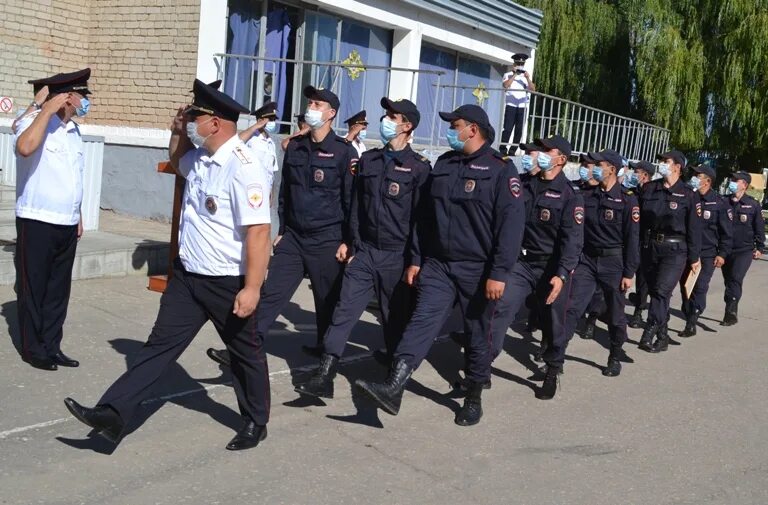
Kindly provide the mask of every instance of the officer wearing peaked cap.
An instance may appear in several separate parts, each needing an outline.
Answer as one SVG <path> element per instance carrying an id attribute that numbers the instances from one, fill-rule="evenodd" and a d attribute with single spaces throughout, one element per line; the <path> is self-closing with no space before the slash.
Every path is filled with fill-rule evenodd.
<path id="1" fill-rule="evenodd" d="M 194 103 L 180 108 L 173 122 L 169 149 L 171 164 L 186 181 L 179 235 L 179 255 L 173 266 L 173 274 L 162 297 L 156 321 L 147 342 L 129 362 L 129 368 L 103 395 L 95 408 L 84 407 L 71 398 L 65 400 L 66 407 L 79 420 L 115 443 L 121 438 L 123 429 L 151 387 L 192 341 L 205 323 L 210 320 L 231 353 L 235 395 L 242 419 L 242 427 L 226 447 L 231 451 L 253 448 L 266 437 L 270 406 L 269 380 L 263 343 L 256 329 L 255 311 L 259 303 L 259 292 L 265 276 L 270 236 L 270 212 L 266 201 L 270 190 L 264 171 L 253 166 L 259 161 L 237 136 L 236 122 L 240 114 L 249 111 L 228 96 L 196 79 L 194 83 Z"/>
<path id="2" fill-rule="evenodd" d="M 368 122 L 366 116 L 366 111 L 362 110 L 344 121 L 348 128 L 347 136 L 345 137 L 355 149 L 360 157 L 366 150 L 366 147 L 363 141 L 367 135 Z"/>
<path id="3" fill-rule="evenodd" d="M 396 350 L 390 373 L 384 383 L 359 380 L 355 384 L 386 411 L 392 415 L 398 414 L 405 386 L 412 373 L 424 359 L 457 302 L 462 312 L 465 331 L 469 336 L 467 374 L 469 385 L 463 408 L 456 414 L 455 423 L 465 426 L 476 424 L 482 416 L 481 395 L 483 386 L 490 379 L 491 349 L 487 337 L 491 327 L 494 303 L 504 294 L 506 280 L 519 252 L 523 228 L 523 204 L 521 183 L 513 163 L 492 148 L 493 135 L 486 112 L 476 105 L 463 105 L 452 112 L 441 112 L 440 117 L 451 124 L 446 137 L 451 150 L 440 157 L 429 176 L 417 225 L 418 241 L 411 241 L 411 264 L 406 271 L 406 282 L 417 287 L 417 305 Z"/>
<path id="4" fill-rule="evenodd" d="M 16 264 L 16 284 L 19 327 L 22 339 L 22 358 L 35 368 L 52 371 L 60 366 L 77 367 L 79 363 L 62 352 L 63 328 L 70 295 L 72 272 L 78 240 L 83 232 L 82 213 L 84 160 L 82 139 L 79 128 L 72 118 L 85 116 L 90 108 L 88 81 L 91 71 L 87 68 L 76 72 L 59 74 L 30 82 L 41 89 L 47 86 L 49 92 L 43 104 L 33 103 L 35 110 L 22 117 L 14 124 L 17 179 L 16 184 L 17 199 L 15 208 L 17 233 Z"/>
<path id="5" fill-rule="evenodd" d="M 380 101 L 387 114 L 381 119 L 380 134 L 385 146 L 364 153 L 359 162 L 352 203 L 350 222 L 354 245 L 354 260 L 346 264 L 340 298 L 335 308 L 331 324 L 324 337 L 324 351 L 318 368 L 311 378 L 295 388 L 299 393 L 326 398 L 333 398 L 333 382 L 338 363 L 353 327 L 374 293 L 379 303 L 385 343 L 389 356 L 393 353 L 412 311 L 413 289 L 402 280 L 405 267 L 414 264 L 420 264 L 420 258 L 411 256 L 411 244 L 418 241 L 415 224 L 424 186 L 431 168 L 427 160 L 413 151 L 408 142 L 419 123 L 420 114 L 414 103 L 407 100 L 393 101 L 385 97 Z"/>
<path id="6" fill-rule="evenodd" d="M 674 150 L 658 155 L 660 179 L 647 183 L 640 193 L 642 264 L 650 295 L 649 313 L 639 345 L 640 349 L 653 353 L 666 351 L 670 342 L 668 331 L 669 308 L 671 296 L 686 266 L 697 271 L 700 267 L 702 213 L 700 200 L 681 179 L 687 160 L 681 152 Z"/>
<path id="7" fill-rule="evenodd" d="M 274 173 L 278 171 L 276 151 L 274 142 L 271 135 L 277 133 L 277 123 L 276 102 L 269 102 L 250 113 L 257 120 L 251 126 L 239 134 L 240 138 L 260 159 L 261 163 L 267 170 L 270 183 L 271 185 L 274 179 Z M 270 206 L 272 199 L 270 196 Z"/>
<path id="8" fill-rule="evenodd" d="M 628 322 L 628 326 L 632 328 L 642 328 L 644 324 L 642 312 L 648 308 L 648 286 L 644 275 L 643 256 L 641 253 L 641 264 L 636 273 L 635 278 L 635 291 L 628 296 L 629 300 L 634 304 L 635 308 L 633 313 Z M 654 165 L 650 162 L 641 160 L 637 162 L 630 162 L 629 166 L 632 170 L 625 178 L 623 185 L 633 188 L 634 193 L 638 196 L 638 201 L 645 185 L 652 180 L 656 169 Z"/>

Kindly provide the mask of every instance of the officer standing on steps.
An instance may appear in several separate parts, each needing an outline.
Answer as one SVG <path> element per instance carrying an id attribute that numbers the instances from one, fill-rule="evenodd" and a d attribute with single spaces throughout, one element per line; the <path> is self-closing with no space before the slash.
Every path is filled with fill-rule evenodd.
<path id="1" fill-rule="evenodd" d="M 642 311 L 647 308 L 648 292 L 648 287 L 645 277 L 643 265 L 643 256 L 641 253 L 641 264 L 636 273 L 635 280 L 635 292 L 629 295 L 630 302 L 634 300 L 635 310 L 627 325 L 632 328 L 639 328 L 643 327 Z M 645 161 L 630 162 L 629 165 L 633 172 L 628 173 L 624 180 L 629 184 L 634 184 L 634 191 L 639 199 L 643 189 L 648 182 L 650 182 L 655 174 L 655 166 L 649 162 Z"/>
<path id="2" fill-rule="evenodd" d="M 88 84 L 90 72 L 88 68 L 80 71 L 56 75 L 50 78 L 31 81 L 35 86 L 48 87 L 49 93 L 44 103 L 32 102 L 35 110 L 15 121 L 16 185 L 16 204 L 15 208 L 17 239 L 15 259 L 18 320 L 22 343 L 22 359 L 35 368 L 51 371 L 57 370 L 59 366 L 78 367 L 79 362 L 62 353 L 61 345 L 71 288 L 71 280 L 77 244 L 83 232 L 81 205 L 83 197 L 83 176 L 84 168 L 83 143 L 79 127 L 72 119 L 86 115 L 90 107 Z"/>
<path id="3" fill-rule="evenodd" d="M 502 351 L 507 331 L 529 295 L 534 294 L 542 333 L 543 360 L 546 364 L 546 372 L 542 389 L 538 394 L 539 399 L 550 399 L 554 397 L 557 387 L 557 376 L 562 370 L 567 342 L 564 323 L 569 296 L 571 274 L 577 266 L 583 243 L 584 206 L 582 197 L 573 190 L 563 171 L 571 150 L 570 142 L 558 135 L 545 139 L 538 139 L 534 142 L 540 147 L 537 159 L 541 172 L 524 186 L 525 218 L 525 229 L 522 244 L 523 252 L 505 280 L 506 288 L 500 301 L 496 303 L 491 334 L 493 339 L 493 359 L 497 357 Z"/>
<path id="4" fill-rule="evenodd" d="M 269 274 L 263 288 L 262 301 L 256 314 L 258 338 L 265 338 L 270 327 L 288 303 L 304 277 L 305 273 L 309 275 L 314 300 L 317 332 L 317 347 L 304 346 L 305 351 L 319 356 L 323 350 L 322 339 L 330 324 L 333 309 L 338 299 L 344 263 L 348 260 L 352 239 L 348 225 L 354 174 L 357 162 L 357 154 L 348 141 L 336 135 L 331 126 L 340 104 L 336 95 L 329 90 L 308 86 L 303 90 L 309 104 L 305 116 L 310 132 L 295 138 L 290 142 L 284 156 L 278 207 L 280 226 L 274 245 L 274 254 L 270 262 Z M 229 365 L 229 357 L 225 351 L 208 348 L 207 355 L 220 364 Z"/>
<path id="5" fill-rule="evenodd" d="M 419 240 L 412 242 L 411 264 L 406 271 L 406 282 L 418 288 L 416 308 L 397 348 L 389 375 L 383 384 L 358 379 L 355 384 L 389 414 L 396 415 L 399 411 L 405 385 L 413 372 L 424 359 L 457 302 L 461 310 L 469 340 L 468 392 L 462 409 L 456 414 L 455 423 L 464 426 L 476 424 L 482 416 L 481 401 L 482 386 L 490 379 L 491 346 L 488 339 L 495 302 L 504 294 L 506 279 L 518 255 L 523 228 L 523 203 L 521 183 L 513 163 L 491 147 L 494 135 L 485 110 L 475 105 L 462 105 L 453 112 L 441 112 L 440 117 L 451 124 L 446 137 L 452 150 L 441 156 L 429 176 L 417 224 Z"/>
<path id="6" fill-rule="evenodd" d="M 238 433 L 226 447 L 229 451 L 253 448 L 266 437 L 270 406 L 269 378 L 263 342 L 256 332 L 254 312 L 259 303 L 259 295 L 269 257 L 270 231 L 270 213 L 267 201 L 270 190 L 265 170 L 255 166 L 259 161 L 237 135 L 236 123 L 240 114 L 249 112 L 230 97 L 195 79 L 193 105 L 180 108 L 173 122 L 169 150 L 171 165 L 186 181 L 179 233 L 179 254 L 173 265 L 173 274 L 162 296 L 157 319 L 147 342 L 129 362 L 129 369 L 105 392 L 95 408 L 84 407 L 69 397 L 64 403 L 72 415 L 114 443 L 118 442 L 126 425 L 150 388 L 179 357 L 207 321 L 211 321 L 232 355 L 232 370 L 235 392 L 243 423 Z"/>
<path id="7" fill-rule="evenodd" d="M 650 303 L 648 318 L 638 347 L 648 352 L 656 353 L 667 350 L 669 344 L 668 325 L 670 301 L 673 291 L 687 265 L 693 270 L 700 268 L 701 236 L 701 204 L 699 199 L 680 177 L 687 163 L 685 156 L 679 151 L 673 150 L 656 156 L 660 160 L 659 169 L 662 179 L 649 182 L 644 186 L 640 196 L 641 219 L 642 263 L 649 289 Z"/>
<path id="8" fill-rule="evenodd" d="M 752 261 L 761 257 L 765 249 L 765 225 L 759 204 L 755 199 L 748 195 L 746 191 L 751 181 L 750 173 L 739 171 L 730 175 L 729 190 L 731 194 L 729 201 L 733 215 L 733 244 L 731 252 L 722 268 L 725 285 L 724 301 L 726 305 L 724 318 L 721 325 L 730 326 L 737 323 L 738 304 L 742 294 L 742 287 L 744 279 Z"/>
<path id="9" fill-rule="evenodd" d="M 627 337 L 626 317 L 624 312 L 626 291 L 631 288 L 633 277 L 640 263 L 639 236 L 640 209 L 635 195 L 626 195 L 618 182 L 617 173 L 621 166 L 621 156 L 613 150 L 605 150 L 599 153 L 588 154 L 598 163 L 593 167 L 593 178 L 599 182 L 599 186 L 583 192 L 585 211 L 584 240 L 583 253 L 572 277 L 570 304 L 567 310 L 565 323 L 567 340 L 571 339 L 579 318 L 592 298 L 597 288 L 603 292 L 607 309 L 608 329 L 610 340 L 610 351 L 607 365 L 603 372 L 605 376 L 618 376 L 621 371 L 621 361 L 628 359 L 621 348 Z"/>
<path id="10" fill-rule="evenodd" d="M 407 100 L 392 101 L 384 96 L 380 105 L 387 111 L 380 124 L 380 135 L 386 146 L 364 153 L 358 164 L 350 224 L 354 242 L 354 250 L 345 270 L 341 294 L 334 311 L 332 322 L 324 338 L 324 350 L 319 367 L 308 381 L 297 385 L 295 389 L 299 393 L 326 398 L 333 398 L 333 382 L 339 361 L 351 332 L 374 293 L 378 301 L 386 346 L 389 356 L 393 353 L 412 311 L 413 289 L 402 280 L 406 265 L 421 264 L 421 259 L 410 255 L 412 241 L 416 241 L 415 230 L 416 210 L 431 167 L 427 159 L 414 152 L 408 142 L 420 120 L 420 113 L 414 104 Z"/>
<path id="11" fill-rule="evenodd" d="M 692 189 L 697 192 L 702 208 L 702 234 L 701 269 L 695 284 L 690 298 L 686 297 L 684 285 L 691 268 L 686 268 L 681 279 L 680 284 L 682 299 L 682 310 L 686 318 L 686 324 L 684 329 L 677 334 L 682 337 L 690 337 L 696 335 L 696 324 L 699 317 L 704 311 L 706 307 L 706 299 L 710 281 L 716 268 L 722 267 L 731 250 L 733 230 L 733 215 L 729 204 L 712 189 L 712 185 L 716 178 L 714 169 L 707 165 L 702 165 L 693 168 L 694 174 L 689 183 Z"/>

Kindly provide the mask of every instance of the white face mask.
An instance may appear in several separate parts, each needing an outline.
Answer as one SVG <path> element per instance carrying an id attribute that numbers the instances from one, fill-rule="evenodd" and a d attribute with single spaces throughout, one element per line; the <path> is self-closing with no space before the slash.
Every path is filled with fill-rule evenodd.
<path id="1" fill-rule="evenodd" d="M 276 121 L 271 121 L 267 123 L 265 127 L 265 131 L 269 133 L 275 133 L 277 130 L 277 125 Z"/>
<path id="2" fill-rule="evenodd" d="M 311 109 L 307 109 L 305 113 L 305 122 L 309 125 L 311 129 L 315 130 L 321 127 L 325 122 L 322 118 L 323 112 L 318 110 Z"/>
<path id="3" fill-rule="evenodd" d="M 203 147 L 205 142 L 210 136 L 203 137 L 199 134 L 198 130 L 199 124 L 195 122 L 187 122 L 186 129 L 187 135 L 190 140 L 196 147 Z M 199 125 L 205 124 L 214 118 L 210 118 Z"/>

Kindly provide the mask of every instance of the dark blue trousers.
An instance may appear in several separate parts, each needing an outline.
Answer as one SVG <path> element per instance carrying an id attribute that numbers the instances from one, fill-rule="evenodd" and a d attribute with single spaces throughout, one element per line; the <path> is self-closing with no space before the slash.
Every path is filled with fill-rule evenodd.
<path id="1" fill-rule="evenodd" d="M 545 301 L 551 290 L 550 280 L 555 274 L 555 267 L 542 264 L 529 263 L 522 260 L 516 263 L 507 279 L 503 296 L 496 304 L 492 325 L 493 347 L 493 358 L 497 357 L 502 351 L 508 328 L 515 320 L 517 314 L 525 303 L 527 296 L 534 294 L 538 318 L 542 333 L 542 345 L 545 350 L 543 356 L 544 361 L 551 366 L 562 367 L 568 338 L 565 332 L 565 320 L 571 286 L 570 278 L 566 281 L 559 295 L 552 305 L 546 305 Z"/>
<path id="2" fill-rule="evenodd" d="M 403 251 L 384 251 L 367 244 L 363 244 L 357 248 L 354 258 L 345 267 L 340 297 L 334 311 L 331 324 L 324 336 L 325 353 L 341 357 L 350 334 L 365 309 L 374 293 L 379 303 L 385 343 L 388 352 L 393 353 L 413 309 L 415 298 L 415 290 L 403 282 L 404 260 Z"/>
<path id="3" fill-rule="evenodd" d="M 623 270 L 623 255 L 596 257 L 582 255 L 580 262 L 572 275 L 571 298 L 570 305 L 566 314 L 566 332 L 568 339 L 572 338 L 578 322 L 585 310 L 594 300 L 594 293 L 599 291 L 603 294 L 608 322 L 608 328 L 612 352 L 620 349 L 627 338 L 627 324 L 625 312 L 625 297 L 620 288 Z"/>
<path id="4" fill-rule="evenodd" d="M 670 301 L 675 287 L 678 284 L 686 264 L 687 256 L 687 250 L 679 248 L 680 244 L 674 243 L 657 244 L 653 243 L 642 251 L 646 255 L 642 262 L 650 296 L 650 303 L 647 321 L 650 323 L 665 324 L 669 318 Z"/>
<path id="5" fill-rule="evenodd" d="M 686 298 L 684 287 L 685 280 L 690 270 L 690 266 L 686 265 L 680 281 L 680 291 L 683 302 L 684 309 L 688 303 L 694 310 L 701 314 L 703 313 L 706 307 L 706 300 L 710 282 L 715 270 L 714 262 L 715 256 L 711 257 L 701 257 L 701 270 L 698 277 L 690 298 Z"/>
<path id="6" fill-rule="evenodd" d="M 394 359 L 403 359 L 413 368 L 417 368 L 427 355 L 434 341 L 440 334 L 442 328 L 453 310 L 455 302 L 463 314 L 465 332 L 469 337 L 467 378 L 476 382 L 486 382 L 490 377 L 491 349 L 490 330 L 494 305 L 485 298 L 485 285 L 487 277 L 485 262 L 453 261 L 445 261 L 429 258 L 424 262 L 418 278 L 416 307 L 395 352 Z"/>
<path id="7" fill-rule="evenodd" d="M 266 337 L 269 329 L 281 312 L 286 307 L 306 273 L 311 283 L 314 300 L 318 345 L 322 344 L 322 338 L 330 325 L 334 307 L 338 299 L 339 295 L 344 266 L 336 260 L 335 256 L 341 241 L 336 237 L 315 236 L 309 237 L 302 237 L 288 229 L 278 244 L 270 261 L 267 278 L 262 288 L 261 297 L 256 313 L 257 331 L 262 339 Z"/>
<path id="8" fill-rule="evenodd" d="M 735 252 L 731 253 L 727 258 L 722 268 L 723 277 L 725 282 L 725 287 L 724 302 L 734 301 L 738 302 L 742 295 L 742 287 L 746 274 L 752 263 L 752 251 Z"/>
<path id="9" fill-rule="evenodd" d="M 160 307 L 155 324 L 147 341 L 137 354 L 130 358 L 128 369 L 104 394 L 97 404 L 112 406 L 125 422 L 129 419 L 152 385 L 157 382 L 171 363 L 175 362 L 192 341 L 205 323 L 210 320 L 230 353 L 234 387 L 241 415 L 263 426 L 268 422 L 270 409 L 270 392 L 268 368 L 262 340 L 256 331 L 256 320 L 254 314 L 244 320 L 232 313 L 235 297 L 244 285 L 244 276 L 211 277 L 186 272 L 180 262 L 176 260 L 172 276 L 160 301 Z"/>

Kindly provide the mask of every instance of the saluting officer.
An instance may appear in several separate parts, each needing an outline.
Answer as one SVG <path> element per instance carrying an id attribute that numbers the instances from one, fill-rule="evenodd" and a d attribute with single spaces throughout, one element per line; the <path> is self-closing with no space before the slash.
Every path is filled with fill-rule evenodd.
<path id="1" fill-rule="evenodd" d="M 414 104 L 407 100 L 393 101 L 385 97 L 380 101 L 387 114 L 381 118 L 380 134 L 384 147 L 365 152 L 359 162 L 352 204 L 351 228 L 354 239 L 354 252 L 345 269 L 340 298 L 335 308 L 331 325 L 325 335 L 324 348 L 319 367 L 310 379 L 294 388 L 297 392 L 325 398 L 333 398 L 333 383 L 338 363 L 350 334 L 374 292 L 379 303 L 386 348 L 391 357 L 412 311 L 412 289 L 402 280 L 406 265 L 420 264 L 420 258 L 410 258 L 411 241 L 417 240 L 415 230 L 416 209 L 431 167 L 427 159 L 414 152 L 407 142 L 420 121 L 420 113 Z"/>
<path id="2" fill-rule="evenodd" d="M 712 185 L 716 178 L 714 169 L 707 165 L 702 165 L 693 168 L 694 174 L 689 183 L 692 189 L 697 192 L 702 208 L 702 217 L 703 225 L 702 234 L 701 269 L 689 299 L 686 295 L 684 285 L 690 269 L 686 268 L 681 279 L 680 284 L 682 299 L 682 310 L 686 318 L 686 324 L 684 329 L 677 334 L 682 337 L 690 337 L 696 335 L 696 324 L 699 317 L 704 311 L 706 307 L 706 299 L 710 281 L 716 268 L 721 268 L 729 254 L 732 246 L 733 232 L 733 216 L 729 203 L 712 189 Z"/>
<path id="3" fill-rule="evenodd" d="M 173 274 L 162 296 L 157 319 L 147 342 L 129 362 L 129 369 L 105 392 L 95 408 L 84 407 L 69 397 L 64 402 L 73 416 L 112 442 L 118 442 L 126 425 L 148 390 L 179 357 L 207 321 L 211 321 L 232 355 L 232 370 L 238 404 L 243 421 L 242 427 L 226 447 L 229 451 L 253 448 L 266 437 L 270 406 L 269 379 L 265 354 L 254 316 L 269 257 L 270 213 L 267 201 L 270 189 L 265 170 L 257 168 L 258 160 L 237 135 L 236 123 L 240 114 L 249 112 L 230 97 L 195 79 L 193 105 L 180 108 L 173 122 L 169 151 L 171 164 L 186 181 L 179 235 L 179 255 L 173 265 Z"/>
<path id="4" fill-rule="evenodd" d="M 469 337 L 468 393 L 463 408 L 456 414 L 455 423 L 466 426 L 478 423 L 482 414 L 480 399 L 483 384 L 490 378 L 490 344 L 488 340 L 494 303 L 504 293 L 506 280 L 519 251 L 523 225 L 523 204 L 521 182 L 511 161 L 492 148 L 493 130 L 483 109 L 475 105 L 462 105 L 452 112 L 441 112 L 440 117 L 451 124 L 446 137 L 452 150 L 442 155 L 429 175 L 417 226 L 419 241 L 412 241 L 411 263 L 406 272 L 406 283 L 417 286 L 417 305 L 395 352 L 392 367 L 384 384 L 358 380 L 354 383 L 388 413 L 397 415 L 405 386 L 412 373 L 424 359 L 457 302 L 462 312 L 466 333 Z"/>
<path id="5" fill-rule="evenodd" d="M 571 144 L 561 136 L 557 135 L 548 138 L 535 140 L 540 149 L 537 159 L 541 172 L 524 186 L 525 218 L 525 229 L 522 244 L 523 252 L 506 279 L 506 288 L 500 301 L 496 304 L 491 332 L 493 339 L 493 359 L 501 353 L 508 328 L 513 323 L 527 296 L 533 294 L 542 331 L 543 360 L 546 364 L 546 372 L 542 388 L 536 395 L 541 399 L 551 399 L 555 395 L 557 387 L 557 376 L 562 369 L 567 341 L 565 326 L 565 314 L 568 303 L 571 274 L 577 266 L 583 243 L 584 206 L 582 197 L 574 191 L 563 170 L 571 151 Z"/>
<path id="6" fill-rule="evenodd" d="M 348 132 L 345 138 L 346 138 L 355 149 L 359 158 L 366 151 L 366 147 L 363 141 L 367 136 L 367 130 L 368 124 L 366 116 L 366 111 L 362 110 L 344 121 L 348 128 Z"/>
<path id="7" fill-rule="evenodd" d="M 724 318 L 721 325 L 730 326 L 737 323 L 738 304 L 742 294 L 742 287 L 744 279 L 753 259 L 757 259 L 761 257 L 765 249 L 765 225 L 760 206 L 757 201 L 745 192 L 751 182 L 751 175 L 743 171 L 737 171 L 730 176 L 729 189 L 731 196 L 729 200 L 733 215 L 733 236 L 732 249 L 722 268 L 725 285 L 724 301 L 726 305 Z"/>
<path id="8" fill-rule="evenodd" d="M 303 92 L 309 103 L 304 117 L 311 129 L 309 133 L 294 138 L 289 144 L 284 157 L 278 207 L 280 226 L 274 245 L 274 254 L 270 262 L 269 274 L 263 288 L 262 299 L 256 315 L 258 336 L 264 338 L 280 313 L 288 303 L 306 274 L 311 282 L 314 301 L 317 332 L 317 347 L 304 346 L 305 351 L 319 356 L 323 350 L 322 338 L 328 328 L 339 293 L 344 264 L 347 260 L 352 240 L 348 223 L 354 174 L 357 162 L 357 154 L 347 141 L 334 133 L 331 125 L 340 104 L 336 95 L 329 90 L 307 86 Z M 227 352 L 208 348 L 209 357 L 220 364 L 229 365 Z"/>
<path id="9" fill-rule="evenodd" d="M 86 115 L 90 107 L 88 84 L 90 68 L 75 72 L 55 75 L 49 78 L 30 81 L 36 87 L 47 87 L 49 92 L 44 104 L 32 103 L 34 110 L 19 118 L 14 125 L 17 170 L 15 211 L 16 217 L 17 243 L 15 259 L 18 320 L 22 341 L 22 359 L 35 368 L 52 371 L 60 366 L 77 367 L 79 362 L 62 353 L 61 344 L 71 289 L 71 281 L 77 243 L 83 232 L 82 213 L 84 159 L 82 139 L 78 125 L 72 119 Z"/>
<path id="10" fill-rule="evenodd" d="M 258 109 L 251 112 L 251 115 L 255 117 L 256 122 L 247 129 L 240 132 L 239 136 L 256 155 L 260 160 L 261 164 L 267 169 L 271 184 L 274 178 L 274 173 L 278 171 L 276 151 L 274 142 L 271 136 L 277 132 L 277 125 L 276 102 L 268 102 Z"/>
<path id="11" fill-rule="evenodd" d="M 641 264 L 636 273 L 635 280 L 635 291 L 629 295 L 629 299 L 635 306 L 633 314 L 629 320 L 628 326 L 632 328 L 641 328 L 644 324 L 642 311 L 648 308 L 648 285 L 645 278 L 643 263 L 643 256 L 641 253 Z M 656 170 L 654 165 L 647 161 L 629 162 L 630 168 L 634 170 L 629 172 L 625 178 L 624 185 L 631 184 L 639 200 L 642 191 L 646 184 L 652 180 Z"/>
<path id="12" fill-rule="evenodd" d="M 627 337 L 624 293 L 631 288 L 633 277 L 640 263 L 639 235 L 640 209 L 637 199 L 633 194 L 626 194 L 618 182 L 617 173 L 621 164 L 621 156 L 613 150 L 605 150 L 599 153 L 588 153 L 597 164 L 593 168 L 593 178 L 599 182 L 599 186 L 583 192 L 585 211 L 584 240 L 583 253 L 573 274 L 570 300 L 565 323 L 568 341 L 572 336 L 579 318 L 592 298 L 597 288 L 603 292 L 607 310 L 608 330 L 610 341 L 610 349 L 607 366 L 603 371 L 604 376 L 618 376 L 621 371 L 621 361 L 627 359 L 622 349 Z"/>
<path id="13" fill-rule="evenodd" d="M 654 353 L 667 350 L 669 343 L 668 326 L 670 300 L 675 286 L 679 281 L 686 266 L 694 270 L 700 269 L 701 235 L 701 203 L 691 188 L 684 184 L 681 174 L 688 161 L 680 151 L 673 150 L 658 155 L 661 179 L 647 183 L 640 194 L 641 220 L 642 264 L 650 295 L 649 315 L 639 345 L 640 349 Z"/>

